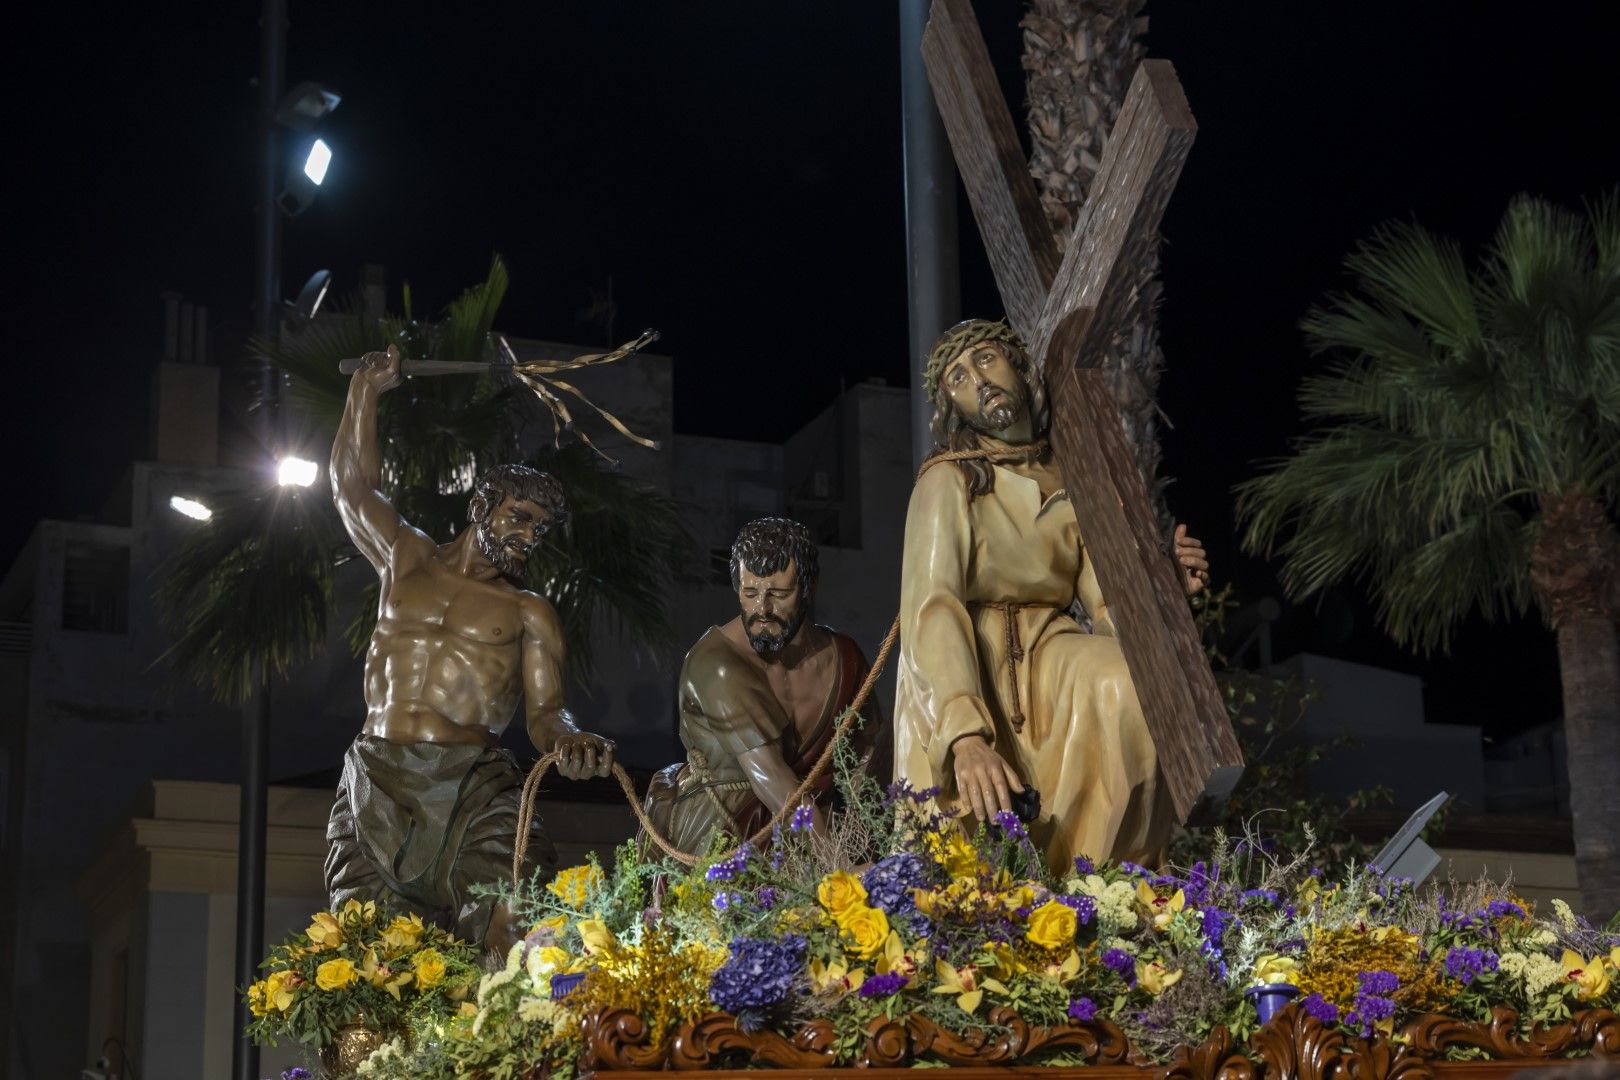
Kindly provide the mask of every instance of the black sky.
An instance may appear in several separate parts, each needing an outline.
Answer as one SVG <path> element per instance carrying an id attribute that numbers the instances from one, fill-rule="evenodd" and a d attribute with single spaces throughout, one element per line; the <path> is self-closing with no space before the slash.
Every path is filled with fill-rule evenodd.
<path id="1" fill-rule="evenodd" d="M 846 381 L 907 378 L 897 18 L 890 0 L 779 0 L 771 3 L 578 0 L 464 6 L 292 0 L 288 83 L 315 77 L 345 95 L 323 132 L 338 154 L 317 205 L 285 229 L 285 292 L 323 266 L 350 292 L 362 261 L 386 265 L 393 299 L 406 279 L 429 311 L 481 276 L 493 251 L 508 258 L 514 285 L 501 323 L 514 334 L 575 341 L 594 335 L 575 315 L 611 275 L 624 332 L 657 325 L 677 363 L 676 423 L 681 431 L 750 438 L 781 436 L 806 420 Z M 1267 568 L 1236 553 L 1228 491 L 1299 431 L 1293 391 L 1312 364 L 1296 326 L 1309 304 L 1339 284 L 1342 255 L 1383 220 L 1414 220 L 1478 246 L 1520 190 L 1574 203 L 1617 181 L 1616 78 L 1601 5 L 1567 5 L 1545 15 L 1506 1 L 1273 4 L 1152 0 L 1151 53 L 1175 62 L 1201 130 L 1165 223 L 1162 405 L 1176 426 L 1165 440 L 1172 503 L 1248 596 L 1277 591 Z M 221 344 L 246 327 L 251 286 L 256 3 L 29 7 L 14 14 L 8 77 L 14 151 L 7 177 L 11 408 L 6 458 L 29 463 L 11 482 L 1 552 L 9 562 L 36 518 L 92 514 L 146 433 L 147 385 L 161 345 L 160 291 L 173 288 L 212 308 Z M 1504 730 L 1557 715 L 1556 660 L 1539 627 L 1465 629 L 1450 660 L 1417 661 L 1372 632 L 1366 607 L 1348 593 L 1288 631 L 1294 644 L 1425 674 L 1431 718 Z M 1014 111 L 1022 114 L 1017 0 L 976 2 Z M 965 310 L 1000 313 L 970 222 L 963 222 Z"/>

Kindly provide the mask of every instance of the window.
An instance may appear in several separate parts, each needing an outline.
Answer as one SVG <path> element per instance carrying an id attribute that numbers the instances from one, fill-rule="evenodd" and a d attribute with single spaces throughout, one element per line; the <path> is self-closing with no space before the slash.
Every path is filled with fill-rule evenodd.
<path id="1" fill-rule="evenodd" d="M 129 549 L 125 546 L 70 542 L 65 549 L 62 603 L 62 629 L 67 630 L 120 634 L 127 632 L 130 567 Z"/>

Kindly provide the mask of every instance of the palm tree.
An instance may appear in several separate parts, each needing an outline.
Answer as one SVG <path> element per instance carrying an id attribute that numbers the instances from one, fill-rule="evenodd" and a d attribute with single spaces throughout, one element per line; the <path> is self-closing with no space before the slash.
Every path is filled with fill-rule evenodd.
<path id="1" fill-rule="evenodd" d="M 1457 245 L 1410 225 L 1386 226 L 1346 260 L 1360 288 L 1310 312 L 1302 325 L 1314 349 L 1334 356 L 1327 371 L 1304 381 L 1299 398 L 1305 415 L 1322 425 L 1267 471 L 1237 488 L 1248 551 L 1283 555 L 1282 582 L 1290 595 L 1303 598 L 1352 577 L 1370 587 L 1380 623 L 1398 642 L 1418 650 L 1447 649 L 1455 626 L 1476 610 L 1489 621 L 1538 609 L 1558 639 L 1578 875 L 1587 909 L 1606 916 L 1620 904 L 1620 650 L 1615 620 L 1620 611 L 1620 538 L 1613 519 L 1620 480 L 1620 200 L 1613 191 L 1579 215 L 1526 196 L 1512 202 L 1480 266 L 1470 272 Z"/>
<path id="2" fill-rule="evenodd" d="M 169 654 L 175 673 L 207 688 L 222 701 L 242 700 L 255 687 L 252 673 L 259 662 L 280 675 L 317 652 L 325 639 L 333 595 L 333 566 L 352 555 L 329 499 L 312 492 L 246 493 L 218 508 L 210 522 L 177 551 L 158 596 L 175 643 Z M 548 533 L 528 562 L 528 582 L 556 605 L 567 639 L 568 674 L 579 685 L 593 676 L 592 629 L 603 622 L 636 649 L 659 650 L 674 643 L 665 600 L 670 584 L 688 578 L 691 545 L 673 501 L 614 471 L 598 454 L 571 444 L 527 455 L 527 463 L 556 475 L 568 494 L 573 519 L 565 528 Z M 385 486 L 404 518 L 437 539 L 448 539 L 464 523 L 471 480 L 490 464 L 523 458 L 518 438 L 536 409 L 530 392 L 495 376 L 412 379 L 385 399 L 379 422 Z M 285 341 L 256 341 L 251 348 L 287 374 L 291 399 L 314 427 L 330 431 L 340 417 L 349 380 L 338 372 L 338 361 L 395 343 L 409 359 L 491 361 L 498 351 L 491 327 L 509 284 L 505 265 L 496 257 L 486 281 L 466 291 L 434 322 L 415 321 L 407 288 L 404 316 L 369 319 L 356 312 L 311 323 Z M 357 653 L 369 639 L 378 608 L 373 584 L 347 634 Z"/>
<path id="3" fill-rule="evenodd" d="M 1031 154 L 1030 165 L 1046 213 L 1060 246 L 1064 245 L 1088 193 L 1136 68 L 1145 57 L 1146 18 L 1140 14 L 1146 0 L 1033 0 L 1021 21 Z M 1137 270 L 1135 310 L 1104 361 L 1143 475 L 1167 534 L 1171 525 L 1158 474 L 1162 452 L 1157 439 L 1156 393 L 1164 361 L 1158 342 L 1156 313 L 1160 295 L 1156 241 L 1151 259 Z"/>

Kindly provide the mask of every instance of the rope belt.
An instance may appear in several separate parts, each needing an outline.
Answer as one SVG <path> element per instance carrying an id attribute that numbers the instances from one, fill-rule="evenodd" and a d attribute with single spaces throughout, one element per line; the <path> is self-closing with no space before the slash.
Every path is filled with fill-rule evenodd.
<path id="1" fill-rule="evenodd" d="M 1016 733 L 1021 733 L 1025 718 L 1022 712 L 1019 684 L 1019 666 L 1026 658 L 1017 617 L 1019 611 L 1027 607 L 1051 605 L 1025 603 L 1010 601 L 970 601 L 969 606 L 998 611 L 1002 617 L 1007 658 L 1006 664 L 1010 687 L 1011 703 L 1010 721 Z"/>

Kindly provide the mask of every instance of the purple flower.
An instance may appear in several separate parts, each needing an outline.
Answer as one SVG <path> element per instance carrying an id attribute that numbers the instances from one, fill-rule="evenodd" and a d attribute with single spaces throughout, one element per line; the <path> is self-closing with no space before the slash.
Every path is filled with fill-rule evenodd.
<path id="1" fill-rule="evenodd" d="M 709 991 L 710 998 L 718 1008 L 735 1015 L 746 1010 L 758 1010 L 774 1006 L 790 996 L 802 967 L 806 941 L 801 935 L 787 935 L 779 941 L 765 941 L 740 937 L 733 940 L 728 959 L 712 976 Z"/>
<path id="2" fill-rule="evenodd" d="M 773 908 L 777 899 L 777 890 L 769 885 L 759 888 L 756 894 L 756 902 L 760 909 L 769 910 Z"/>
<path id="3" fill-rule="evenodd" d="M 1089 1022 L 1095 1018 L 1097 1011 L 1097 1005 L 1088 997 L 1082 997 L 1072 1001 L 1068 1009 L 1068 1016 L 1072 1019 L 1083 1022 Z"/>
<path id="4" fill-rule="evenodd" d="M 1521 918 L 1526 917 L 1526 912 L 1521 906 L 1505 899 L 1494 899 L 1481 911 L 1486 918 L 1499 918 L 1509 916 Z"/>
<path id="5" fill-rule="evenodd" d="M 1325 1024 L 1337 1023 L 1339 1019 L 1339 1008 L 1334 1004 L 1324 999 L 1320 993 L 1312 993 L 1300 1002 L 1301 1009 L 1308 1015 Z"/>
<path id="6" fill-rule="evenodd" d="M 907 976 L 895 972 L 876 975 L 866 978 L 859 990 L 860 996 L 867 998 L 892 996 L 908 984 L 909 980 Z"/>
<path id="7" fill-rule="evenodd" d="M 724 891 L 716 893 L 712 899 L 712 903 L 715 910 L 723 912 L 729 909 L 735 898 L 734 894 Z"/>
<path id="8" fill-rule="evenodd" d="M 889 785 L 885 793 L 884 802 L 886 806 L 905 800 L 919 805 L 937 796 L 942 789 L 938 786 L 932 786 L 919 790 L 914 790 L 906 779 L 902 779 Z"/>
<path id="9" fill-rule="evenodd" d="M 1102 964 L 1114 972 L 1130 986 L 1134 986 L 1136 981 L 1135 962 L 1129 953 L 1119 948 L 1111 948 L 1102 955 L 1101 960 Z"/>
<path id="10" fill-rule="evenodd" d="M 1454 947 L 1448 953 L 1444 962 L 1444 968 L 1448 976 L 1467 985 L 1480 975 L 1497 971 L 1499 962 L 1496 954 L 1488 950 L 1462 947 Z"/>
<path id="11" fill-rule="evenodd" d="M 919 939 L 932 937 L 933 925 L 930 919 L 921 912 L 913 910 L 901 916 L 902 921 L 909 931 L 912 937 Z"/>
<path id="12" fill-rule="evenodd" d="M 1225 934 L 1230 927 L 1238 923 L 1237 918 L 1232 914 L 1217 907 L 1204 907 L 1202 911 L 1202 929 L 1204 937 L 1211 948 L 1218 950 Z"/>
<path id="13" fill-rule="evenodd" d="M 1204 861 L 1197 861 L 1189 872 L 1184 887 L 1185 898 L 1188 904 L 1200 907 L 1209 901 L 1218 876 L 1219 868 L 1212 875 Z"/>
<path id="14" fill-rule="evenodd" d="M 1153 876 L 1151 871 L 1137 863 L 1129 861 L 1121 861 L 1119 865 L 1126 873 L 1134 876 L 1151 877 Z"/>
<path id="15" fill-rule="evenodd" d="M 1279 895 L 1273 890 L 1269 889 L 1258 888 L 1245 890 L 1239 894 L 1240 903 L 1245 903 L 1254 900 L 1262 900 L 1273 906 L 1277 906 L 1281 903 Z"/>
<path id="16" fill-rule="evenodd" d="M 993 817 L 993 821 L 1004 833 L 1008 838 L 1021 839 L 1027 837 L 1027 830 L 1016 814 L 1010 811 L 998 811 Z"/>
<path id="17" fill-rule="evenodd" d="M 1074 864 L 1076 872 L 1081 875 L 1089 875 L 1095 871 L 1095 867 L 1091 860 L 1084 855 L 1079 855 L 1074 858 Z"/>
<path id="18" fill-rule="evenodd" d="M 1077 920 L 1080 925 L 1087 925 L 1094 919 L 1096 912 L 1096 906 L 1094 898 L 1086 895 L 1060 895 L 1055 898 L 1061 903 L 1074 909 L 1077 914 Z"/>
<path id="19" fill-rule="evenodd" d="M 1399 988 L 1399 978 L 1395 973 L 1384 970 L 1371 970 L 1358 973 L 1359 995 L 1389 996 Z"/>
<path id="20" fill-rule="evenodd" d="M 790 822 L 790 828 L 795 831 L 807 831 L 812 827 L 813 819 L 813 810 L 808 804 L 804 804 L 795 809 Z"/>
<path id="21" fill-rule="evenodd" d="M 311 1080 L 311 1073 L 307 1070 L 301 1067 L 296 1066 L 284 1071 L 280 1074 L 280 1080 Z"/>
<path id="22" fill-rule="evenodd" d="M 915 907 L 914 890 L 927 884 L 924 865 L 920 857 L 908 852 L 901 852 L 887 857 L 877 862 L 862 875 L 862 884 L 867 891 L 870 903 L 891 916 L 911 911 Z"/>

